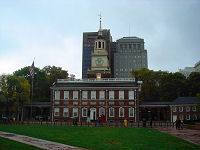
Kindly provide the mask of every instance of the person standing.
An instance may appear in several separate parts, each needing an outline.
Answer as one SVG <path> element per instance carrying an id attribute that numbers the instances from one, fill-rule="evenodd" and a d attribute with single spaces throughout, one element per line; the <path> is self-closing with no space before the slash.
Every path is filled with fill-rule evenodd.
<path id="1" fill-rule="evenodd" d="M 127 121 L 125 117 L 124 122 L 124 126 L 127 127 Z"/>
<path id="2" fill-rule="evenodd" d="M 183 128 L 183 120 L 181 118 L 181 124 L 180 125 L 182 130 Z"/>

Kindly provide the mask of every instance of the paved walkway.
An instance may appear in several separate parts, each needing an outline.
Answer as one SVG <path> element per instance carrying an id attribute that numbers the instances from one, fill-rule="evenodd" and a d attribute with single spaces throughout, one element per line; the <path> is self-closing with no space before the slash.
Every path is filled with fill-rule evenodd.
<path id="1" fill-rule="evenodd" d="M 78 147 L 72 146 L 67 145 L 59 143 L 49 141 L 35 138 L 21 135 L 11 133 L 3 132 L 0 131 L 0 137 L 8 138 L 8 139 L 16 141 L 30 145 L 44 149 L 51 150 L 86 150 L 86 149 Z"/>
<path id="2" fill-rule="evenodd" d="M 173 135 L 174 136 L 181 138 L 187 141 L 191 142 L 200 146 L 200 130 L 182 129 L 184 130 L 176 130 L 176 128 L 170 128 L 172 127 L 165 128 L 157 127 L 159 128 L 154 128 L 162 132 Z"/>

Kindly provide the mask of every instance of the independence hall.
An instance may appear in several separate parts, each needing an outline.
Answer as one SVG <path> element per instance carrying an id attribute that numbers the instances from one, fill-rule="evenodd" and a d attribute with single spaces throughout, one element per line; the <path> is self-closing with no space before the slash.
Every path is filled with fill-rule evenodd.
<path id="1" fill-rule="evenodd" d="M 90 120 L 90 121 L 97 120 L 104 115 L 106 121 L 121 121 L 125 119 L 136 122 L 138 118 L 137 114 L 138 104 L 137 96 L 138 90 L 138 86 L 133 79 L 100 79 L 76 80 L 72 81 L 63 79 L 58 79 L 56 83 L 51 87 L 52 91 L 53 106 L 52 113 L 52 119 L 55 121 L 71 120 L 72 117 L 74 117 L 80 122 Z"/>

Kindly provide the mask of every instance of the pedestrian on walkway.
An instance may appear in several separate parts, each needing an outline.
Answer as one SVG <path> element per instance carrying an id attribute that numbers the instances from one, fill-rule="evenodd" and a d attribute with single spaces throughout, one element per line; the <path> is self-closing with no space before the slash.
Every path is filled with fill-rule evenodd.
<path id="1" fill-rule="evenodd" d="M 181 121 L 180 126 L 183 131 L 183 120 L 181 118 Z"/>
<path id="2" fill-rule="evenodd" d="M 127 121 L 125 117 L 124 122 L 124 126 L 127 127 Z"/>

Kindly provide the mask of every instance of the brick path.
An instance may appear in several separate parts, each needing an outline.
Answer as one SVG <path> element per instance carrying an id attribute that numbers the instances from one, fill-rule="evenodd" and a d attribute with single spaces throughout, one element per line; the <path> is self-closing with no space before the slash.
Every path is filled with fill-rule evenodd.
<path id="1" fill-rule="evenodd" d="M 76 146 L 71 146 L 59 143 L 49 141 L 35 138 L 21 135 L 5 132 L 1 132 L 0 130 L 0 137 L 8 138 L 8 139 L 16 141 L 30 145 L 44 149 L 51 150 L 86 150 L 85 148 L 75 147 Z"/>
<path id="2" fill-rule="evenodd" d="M 165 133 L 170 134 L 177 137 L 181 138 L 187 141 L 191 142 L 200 146 L 200 130 L 182 129 L 184 130 L 176 130 L 176 128 L 170 128 L 172 127 L 167 128 L 163 128 L 159 127 L 157 128 L 155 128 L 155 129 Z"/>

